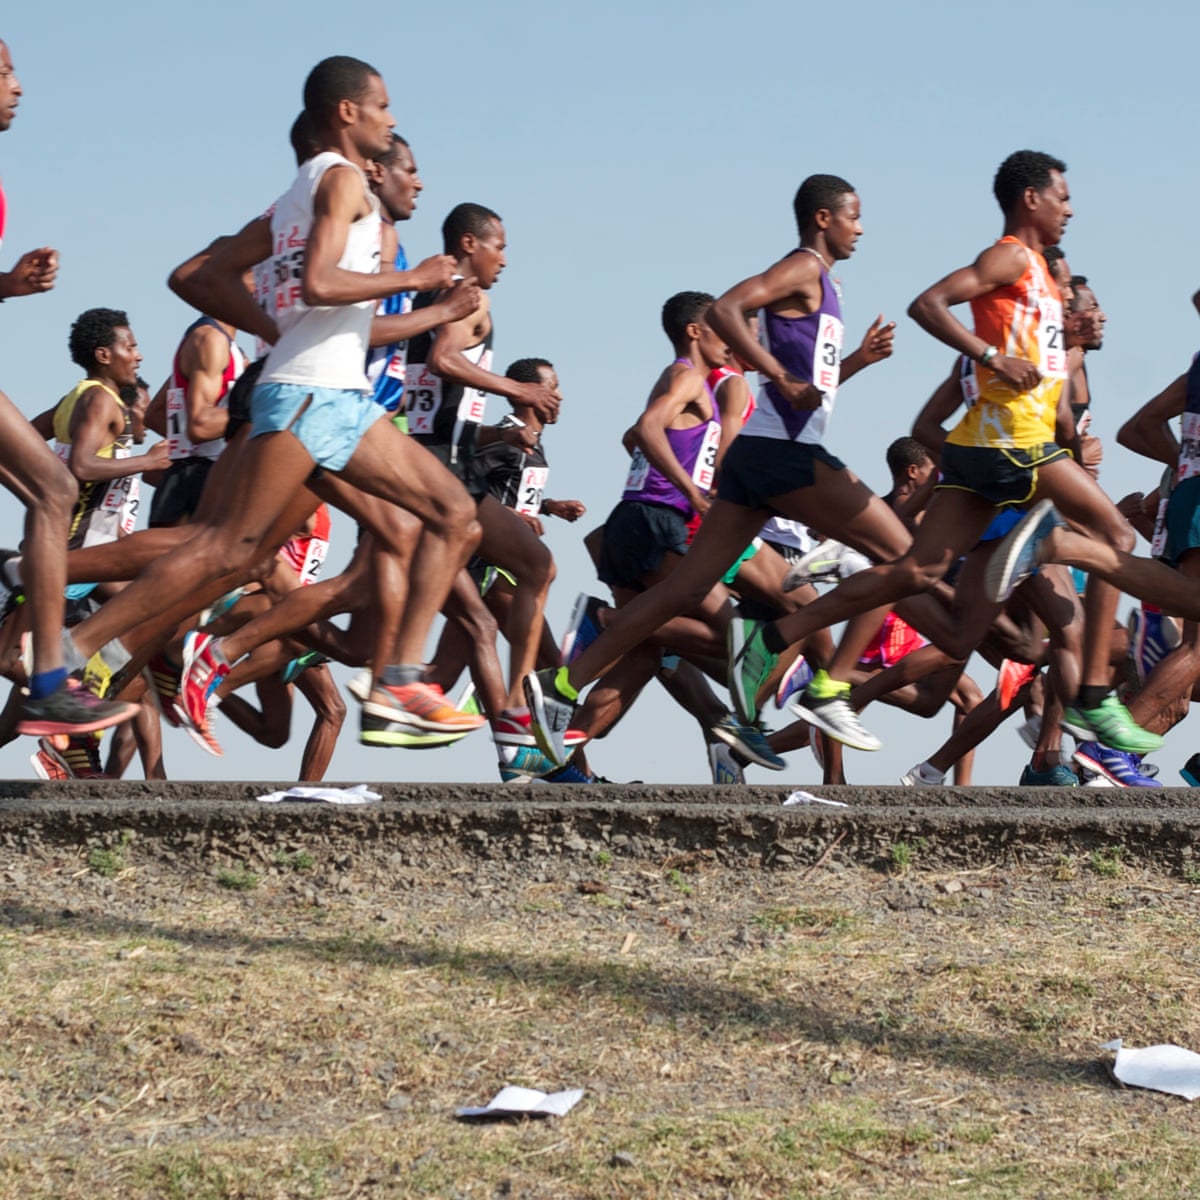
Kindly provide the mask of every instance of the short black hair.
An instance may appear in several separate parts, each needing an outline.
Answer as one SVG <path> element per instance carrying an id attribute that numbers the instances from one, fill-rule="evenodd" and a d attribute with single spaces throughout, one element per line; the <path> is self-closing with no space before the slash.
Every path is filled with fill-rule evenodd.
<path id="1" fill-rule="evenodd" d="M 506 377 L 515 381 L 527 383 L 541 383 L 540 370 L 544 368 L 553 370 L 553 364 L 544 358 L 530 357 L 517 360 L 510 364 L 505 373 Z"/>
<path id="2" fill-rule="evenodd" d="M 1065 173 L 1067 169 L 1065 162 L 1044 152 L 1021 150 L 1009 155 L 997 170 L 993 184 L 994 195 L 1005 216 L 1011 215 L 1020 199 L 1028 188 L 1043 192 L 1051 184 L 1051 171 Z"/>
<path id="3" fill-rule="evenodd" d="M 444 252 L 450 255 L 458 255 L 461 239 L 468 234 L 481 238 L 487 235 L 492 225 L 502 223 L 502 218 L 495 211 L 482 205 L 468 202 L 464 202 L 452 209 L 443 222 L 442 228 Z"/>
<path id="4" fill-rule="evenodd" d="M 124 311 L 105 308 L 88 309 L 78 317 L 72 325 L 69 336 L 69 350 L 72 361 L 87 373 L 95 367 L 95 352 L 100 348 L 111 348 L 115 343 L 117 329 L 129 327 L 129 319 Z"/>
<path id="5" fill-rule="evenodd" d="M 919 466 L 932 460 L 932 456 L 927 448 L 916 439 L 910 436 L 902 436 L 891 443 L 886 450 L 887 467 L 894 478 L 898 478 L 911 466 Z"/>
<path id="6" fill-rule="evenodd" d="M 387 150 L 376 158 L 380 166 L 390 167 L 399 159 L 400 148 L 410 148 L 406 139 L 393 131 L 391 144 Z"/>
<path id="7" fill-rule="evenodd" d="M 319 145 L 317 130 L 311 114 L 306 110 L 302 110 L 293 123 L 289 133 L 289 138 L 298 166 L 302 165 L 318 153 Z"/>
<path id="8" fill-rule="evenodd" d="M 1080 288 L 1088 288 L 1090 291 L 1090 285 L 1087 277 L 1082 275 L 1073 275 L 1070 280 L 1073 296 L 1071 303 L 1070 311 L 1075 312 L 1083 302 L 1078 292 Z"/>
<path id="9" fill-rule="evenodd" d="M 338 55 L 325 58 L 311 70 L 304 84 L 304 107 L 319 128 L 329 122 L 341 100 L 361 101 L 366 92 L 372 77 L 380 77 L 380 73 L 368 63 L 354 57 Z"/>
<path id="10" fill-rule="evenodd" d="M 841 205 L 843 196 L 854 193 L 856 189 L 847 180 L 834 175 L 819 174 L 810 176 L 802 182 L 794 197 L 793 207 L 799 233 L 803 235 L 814 219 L 817 212 L 823 209 L 834 211 Z"/>
<path id="11" fill-rule="evenodd" d="M 684 291 L 671 296 L 663 305 L 661 316 L 663 329 L 673 346 L 679 346 L 685 338 L 687 326 L 692 323 L 703 321 L 709 308 L 713 304 L 715 297 L 709 293 L 696 291 Z"/>

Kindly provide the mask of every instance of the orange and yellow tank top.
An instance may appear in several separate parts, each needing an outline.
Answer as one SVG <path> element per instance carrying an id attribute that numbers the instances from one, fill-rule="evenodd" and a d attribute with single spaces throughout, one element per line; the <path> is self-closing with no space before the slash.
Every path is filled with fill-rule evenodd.
<path id="1" fill-rule="evenodd" d="M 1019 279 L 971 302 L 975 333 L 1004 354 L 1036 363 L 1043 377 L 1031 391 L 1017 391 L 984 365 L 974 363 L 975 399 L 946 441 L 963 446 L 1024 449 L 1055 442 L 1057 405 L 1068 375 L 1061 295 L 1040 254 L 1035 253 L 1013 236 L 1005 236 L 999 242 L 1020 245 L 1027 255 L 1027 267 Z"/>

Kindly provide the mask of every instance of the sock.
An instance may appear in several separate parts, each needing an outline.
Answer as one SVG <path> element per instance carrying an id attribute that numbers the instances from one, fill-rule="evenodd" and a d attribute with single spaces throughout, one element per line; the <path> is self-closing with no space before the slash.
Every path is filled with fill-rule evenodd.
<path id="1" fill-rule="evenodd" d="M 810 692 L 815 699 L 830 699 L 848 694 L 851 686 L 849 682 L 832 680 L 825 669 L 819 669 L 815 674 L 806 691 Z"/>
<path id="2" fill-rule="evenodd" d="M 61 642 L 65 668 L 69 674 L 81 671 L 86 667 L 87 657 L 83 655 L 75 643 L 71 634 L 68 630 L 64 629 L 61 636 Z"/>
<path id="3" fill-rule="evenodd" d="M 56 669 L 32 675 L 29 682 L 30 694 L 31 699 L 38 700 L 45 698 L 57 690 L 66 682 L 68 675 L 67 667 L 61 667 Z"/>
<path id="4" fill-rule="evenodd" d="M 569 668 L 561 666 L 555 674 L 554 683 L 556 689 L 564 698 L 573 702 L 577 700 L 579 693 L 569 682 Z"/>
<path id="5" fill-rule="evenodd" d="M 131 661 L 131 655 L 121 642 L 117 639 L 113 639 L 101 647 L 98 653 L 110 672 L 114 674 Z"/>
<path id="6" fill-rule="evenodd" d="M 20 556 L 15 556 L 0 563 L 0 575 L 5 583 L 15 590 L 23 586 L 20 567 L 22 561 Z"/>
<path id="7" fill-rule="evenodd" d="M 1077 704 L 1079 708 L 1086 710 L 1098 708 L 1108 694 L 1109 688 L 1102 685 L 1085 685 L 1080 687 L 1077 699 Z"/>
<path id="8" fill-rule="evenodd" d="M 380 681 L 385 685 L 395 687 L 421 682 L 424 674 L 424 666 L 420 664 L 392 664 L 385 667 L 380 677 Z"/>
<path id="9" fill-rule="evenodd" d="M 789 646 L 780 635 L 774 623 L 767 623 L 761 629 L 762 640 L 767 650 L 776 655 L 781 654 Z"/>
<path id="10" fill-rule="evenodd" d="M 923 781 L 940 784 L 945 780 L 945 773 L 930 765 L 928 761 L 920 763 L 917 769 L 917 774 Z"/>

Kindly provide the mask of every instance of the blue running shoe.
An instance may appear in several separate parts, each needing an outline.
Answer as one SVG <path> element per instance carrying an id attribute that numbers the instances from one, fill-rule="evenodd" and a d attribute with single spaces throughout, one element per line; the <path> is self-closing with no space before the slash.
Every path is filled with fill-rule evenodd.
<path id="1" fill-rule="evenodd" d="M 1180 774 L 1187 784 L 1192 787 L 1200 787 L 1200 754 L 1193 754 L 1181 770 Z"/>
<path id="2" fill-rule="evenodd" d="M 573 784 L 589 784 L 599 782 L 597 778 L 580 770 L 570 762 L 551 773 L 538 778 L 535 782 L 544 783 Z"/>
<path id="3" fill-rule="evenodd" d="M 773 751 L 768 743 L 762 730 L 756 725 L 741 725 L 728 713 L 722 720 L 709 727 L 709 731 L 722 742 L 726 744 L 746 761 L 773 770 L 782 770 L 786 765 L 785 760 Z"/>
<path id="4" fill-rule="evenodd" d="M 1019 782 L 1020 786 L 1057 786 L 1076 787 L 1080 784 L 1077 776 L 1070 768 L 1060 763 L 1044 771 L 1037 771 L 1029 764 L 1024 768 Z"/>
<path id="5" fill-rule="evenodd" d="M 715 743 L 708 746 L 713 783 L 717 785 L 740 785 L 746 783 L 742 768 L 736 760 L 730 747 L 721 743 Z"/>
<path id="6" fill-rule="evenodd" d="M 508 762 L 501 760 L 498 765 L 502 783 L 531 783 L 555 771 L 555 765 L 535 746 L 523 746 L 517 748 L 513 758 Z"/>
<path id="7" fill-rule="evenodd" d="M 1097 741 L 1089 741 L 1080 744 L 1072 756 L 1074 761 L 1086 771 L 1102 777 L 1118 787 L 1151 788 L 1161 788 L 1163 783 L 1141 771 L 1141 756 L 1111 748 Z"/>
<path id="8" fill-rule="evenodd" d="M 581 592 L 577 597 L 562 643 L 562 664 L 569 666 L 598 638 L 602 630 L 599 618 L 600 610 L 608 606 L 598 598 Z"/>
<path id="9" fill-rule="evenodd" d="M 1038 564 L 1038 552 L 1041 544 L 1059 523 L 1059 517 L 1051 501 L 1043 500 L 1032 506 L 1023 518 L 1006 536 L 993 553 L 985 572 L 985 591 L 992 602 L 1001 603 L 1007 600 L 1018 585 L 1034 573 Z"/>
<path id="10" fill-rule="evenodd" d="M 1137 608 L 1131 612 L 1128 622 L 1129 646 L 1128 655 L 1133 664 L 1140 684 L 1144 684 L 1148 675 L 1163 659 L 1181 645 L 1181 634 L 1175 622 L 1160 612 Z"/>
<path id="11" fill-rule="evenodd" d="M 775 695 L 775 707 L 782 711 L 795 694 L 805 689 L 813 676 L 813 672 L 803 655 L 799 655 L 781 677 Z"/>

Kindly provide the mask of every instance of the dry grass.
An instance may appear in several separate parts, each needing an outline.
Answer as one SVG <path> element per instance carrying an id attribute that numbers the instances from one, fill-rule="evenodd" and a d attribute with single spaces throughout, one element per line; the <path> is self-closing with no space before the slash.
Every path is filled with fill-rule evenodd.
<path id="1" fill-rule="evenodd" d="M 20 1197 L 505 1197 L 1167 1197 L 1191 1195 L 1200 1170 L 1200 1110 L 1154 1093 L 1118 1090 L 1106 1077 L 1098 1044 L 1118 1034 L 1134 1045 L 1169 1040 L 1200 1048 L 1194 948 L 1200 897 L 1186 882 L 1122 863 L 1117 876 L 1081 863 L 931 876 L 913 864 L 901 878 L 837 865 L 814 874 L 725 869 L 699 856 L 663 864 L 599 858 L 388 873 L 363 858 L 338 891 L 283 862 L 244 864 L 261 878 L 254 892 L 231 891 L 210 874 L 155 862 L 133 847 L 120 874 L 103 879 L 80 858 L 23 872 L 22 899 L 0 927 L 0 1106 L 0 1193 Z M 466 1127 L 451 1120 L 455 1105 L 482 1102 L 505 1083 L 588 1089 L 584 1102 L 563 1121 Z"/>

